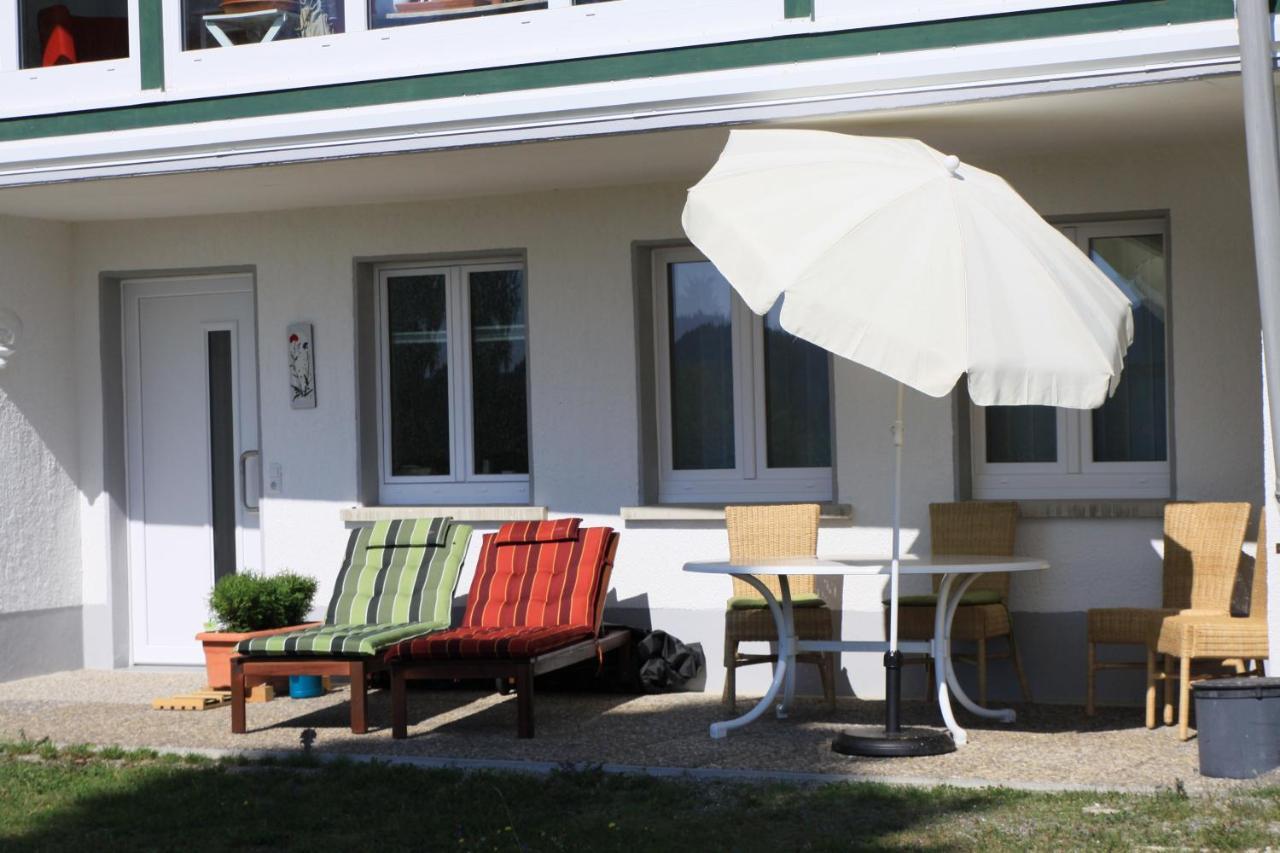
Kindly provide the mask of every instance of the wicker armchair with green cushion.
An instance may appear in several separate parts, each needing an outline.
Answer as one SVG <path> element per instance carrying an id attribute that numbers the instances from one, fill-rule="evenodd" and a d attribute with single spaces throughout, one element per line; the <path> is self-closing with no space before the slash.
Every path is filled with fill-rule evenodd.
<path id="1" fill-rule="evenodd" d="M 1010 580 L 1009 573 L 988 573 L 979 577 L 960 599 L 952 626 L 952 639 L 975 642 L 978 677 L 978 704 L 987 705 L 988 660 L 1007 658 L 1013 665 L 1024 701 L 1031 702 L 1031 694 L 1019 658 L 1007 604 Z M 931 549 L 934 556 L 1013 556 L 1018 514 L 1017 504 L 1012 502 L 967 501 L 930 504 Z M 911 640 L 933 639 L 936 592 L 941 577 L 936 574 L 933 578 L 935 594 L 900 596 L 899 601 L 899 637 Z M 993 656 L 988 654 L 987 641 L 1002 637 L 1007 639 L 1008 654 Z M 931 667 L 931 657 L 908 658 Z"/>
<path id="2" fill-rule="evenodd" d="M 816 504 L 773 506 L 726 506 L 725 514 L 731 562 L 746 563 L 759 559 L 815 555 L 821 508 Z M 737 651 L 742 642 L 778 642 L 777 629 L 765 601 L 750 584 L 734 576 L 732 597 L 728 599 L 725 620 L 724 658 L 726 678 L 722 694 L 722 703 L 732 708 L 736 700 L 736 669 L 743 666 L 777 661 L 775 654 L 748 654 Z M 803 640 L 835 640 L 833 614 L 816 590 L 816 578 L 812 575 L 793 575 L 789 579 L 797 637 Z M 832 652 L 798 654 L 796 660 L 817 666 L 825 699 L 829 707 L 835 706 L 837 654 Z M 777 575 L 757 576 L 777 597 L 781 594 Z"/>
<path id="3" fill-rule="evenodd" d="M 237 647 L 238 657 L 232 659 L 232 732 L 245 732 L 245 675 L 347 675 L 351 681 L 351 729 L 358 734 L 367 732 L 367 677 L 372 673 L 386 668 L 382 653 L 395 643 L 450 627 L 453 596 L 472 530 L 445 517 L 383 521 L 352 531 L 323 625 L 290 633 L 246 640 Z"/>

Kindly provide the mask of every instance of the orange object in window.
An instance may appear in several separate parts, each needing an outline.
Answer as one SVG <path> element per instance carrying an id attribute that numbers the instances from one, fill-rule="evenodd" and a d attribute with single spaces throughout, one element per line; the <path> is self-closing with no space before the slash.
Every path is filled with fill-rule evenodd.
<path id="1" fill-rule="evenodd" d="M 43 37 L 42 67 L 64 64 L 73 64 L 77 62 L 75 41 L 70 29 L 72 16 L 66 6 L 58 5 L 40 11 L 39 24 Z"/>

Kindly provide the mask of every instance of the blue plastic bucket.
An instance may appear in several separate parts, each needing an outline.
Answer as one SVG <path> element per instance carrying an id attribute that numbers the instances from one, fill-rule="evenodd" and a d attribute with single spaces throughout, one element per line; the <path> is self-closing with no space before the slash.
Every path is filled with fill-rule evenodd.
<path id="1" fill-rule="evenodd" d="M 308 675 L 294 675 L 289 677 L 289 696 L 294 699 L 317 697 L 323 694 L 322 676 Z"/>

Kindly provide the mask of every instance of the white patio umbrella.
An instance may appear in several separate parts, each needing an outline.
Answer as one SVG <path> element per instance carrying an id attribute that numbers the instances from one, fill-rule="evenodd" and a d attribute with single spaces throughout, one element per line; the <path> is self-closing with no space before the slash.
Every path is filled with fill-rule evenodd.
<path id="1" fill-rule="evenodd" d="M 903 386 L 936 397 L 945 396 L 966 373 L 970 396 L 979 405 L 1040 405 L 1087 409 L 1099 407 L 1117 386 L 1133 328 L 1130 300 L 1067 238 L 1041 218 L 1003 179 L 910 139 L 859 137 L 820 130 L 735 130 L 714 168 L 690 191 L 682 219 L 686 233 L 758 315 L 768 312 L 782 296 L 780 323 L 790 333 L 898 380 L 890 605 L 890 654 L 897 654 Z"/>

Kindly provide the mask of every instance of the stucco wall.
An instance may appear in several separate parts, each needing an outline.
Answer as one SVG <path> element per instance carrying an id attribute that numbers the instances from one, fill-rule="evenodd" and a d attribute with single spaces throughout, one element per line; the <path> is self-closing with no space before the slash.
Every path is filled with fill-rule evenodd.
<path id="1" fill-rule="evenodd" d="M 337 512 L 357 501 L 356 382 L 353 258 L 522 248 L 528 256 L 533 503 L 621 527 L 619 507 L 640 501 L 639 428 L 652 414 L 639 408 L 632 266 L 632 241 L 679 238 L 683 185 L 657 185 L 394 205 L 75 226 L 75 281 L 79 303 L 96 304 L 102 271 L 178 270 L 251 265 L 257 273 L 263 460 L 284 467 L 284 494 L 263 499 L 265 565 L 317 574 L 327 597 L 346 535 Z M 1202 144 L 1063 157 L 984 157 L 981 151 L 956 151 L 965 159 L 1002 172 L 1047 216 L 1169 210 L 1172 226 L 1175 463 L 1179 498 L 1257 500 L 1261 493 L 1257 324 L 1242 147 Z M 1155 603 L 1159 596 L 1158 520 L 1139 521 L 1027 521 L 1022 528 L 1021 551 L 1048 556 L 1055 568 L 1042 577 L 1018 579 L 1011 595 L 1020 630 L 1037 649 L 1027 668 L 1051 669 L 1069 656 L 1083 660 L 1082 611 L 1094 605 Z M 722 526 L 644 524 L 626 530 L 613 581 L 626 615 L 648 613 L 654 624 L 704 644 L 712 667 L 706 684 L 719 688 L 721 617 L 728 581 L 684 575 L 683 560 L 721 556 L 726 549 Z M 820 547 L 832 553 L 887 549 L 893 383 L 861 367 L 839 362 L 834 373 L 838 500 L 854 505 L 857 526 L 824 528 Z M 955 497 L 954 425 L 951 402 L 912 394 L 908 399 L 904 513 L 908 547 L 928 548 L 916 535 L 928 502 Z M 319 407 L 297 411 L 288 408 L 283 335 L 287 322 L 314 322 Z M 843 636 L 866 638 L 881 633 L 879 581 L 833 583 L 844 612 Z M 80 322 L 82 408 L 102 410 L 97 322 Z M 101 488 L 102 430 L 88 418 L 80 436 L 87 495 Z M 101 603 L 110 595 L 105 548 L 86 548 L 86 602 Z M 876 695 L 881 686 L 877 655 L 844 656 L 851 685 L 862 695 Z M 85 542 L 107 536 L 106 510 L 87 501 Z M 1036 646 L 1038 627 L 1080 635 Z M 745 691 L 762 686 L 767 674 L 758 668 L 741 680 Z"/>
<path id="2" fill-rule="evenodd" d="M 24 327 L 13 357 L 0 372 L 0 649 L 0 680 L 35 671 L 79 665 L 81 651 L 78 637 L 81 579 L 79 530 L 77 400 L 75 361 L 77 349 L 73 320 L 76 310 L 69 279 L 70 229 L 63 225 L 0 216 L 0 308 L 16 313 Z"/>

